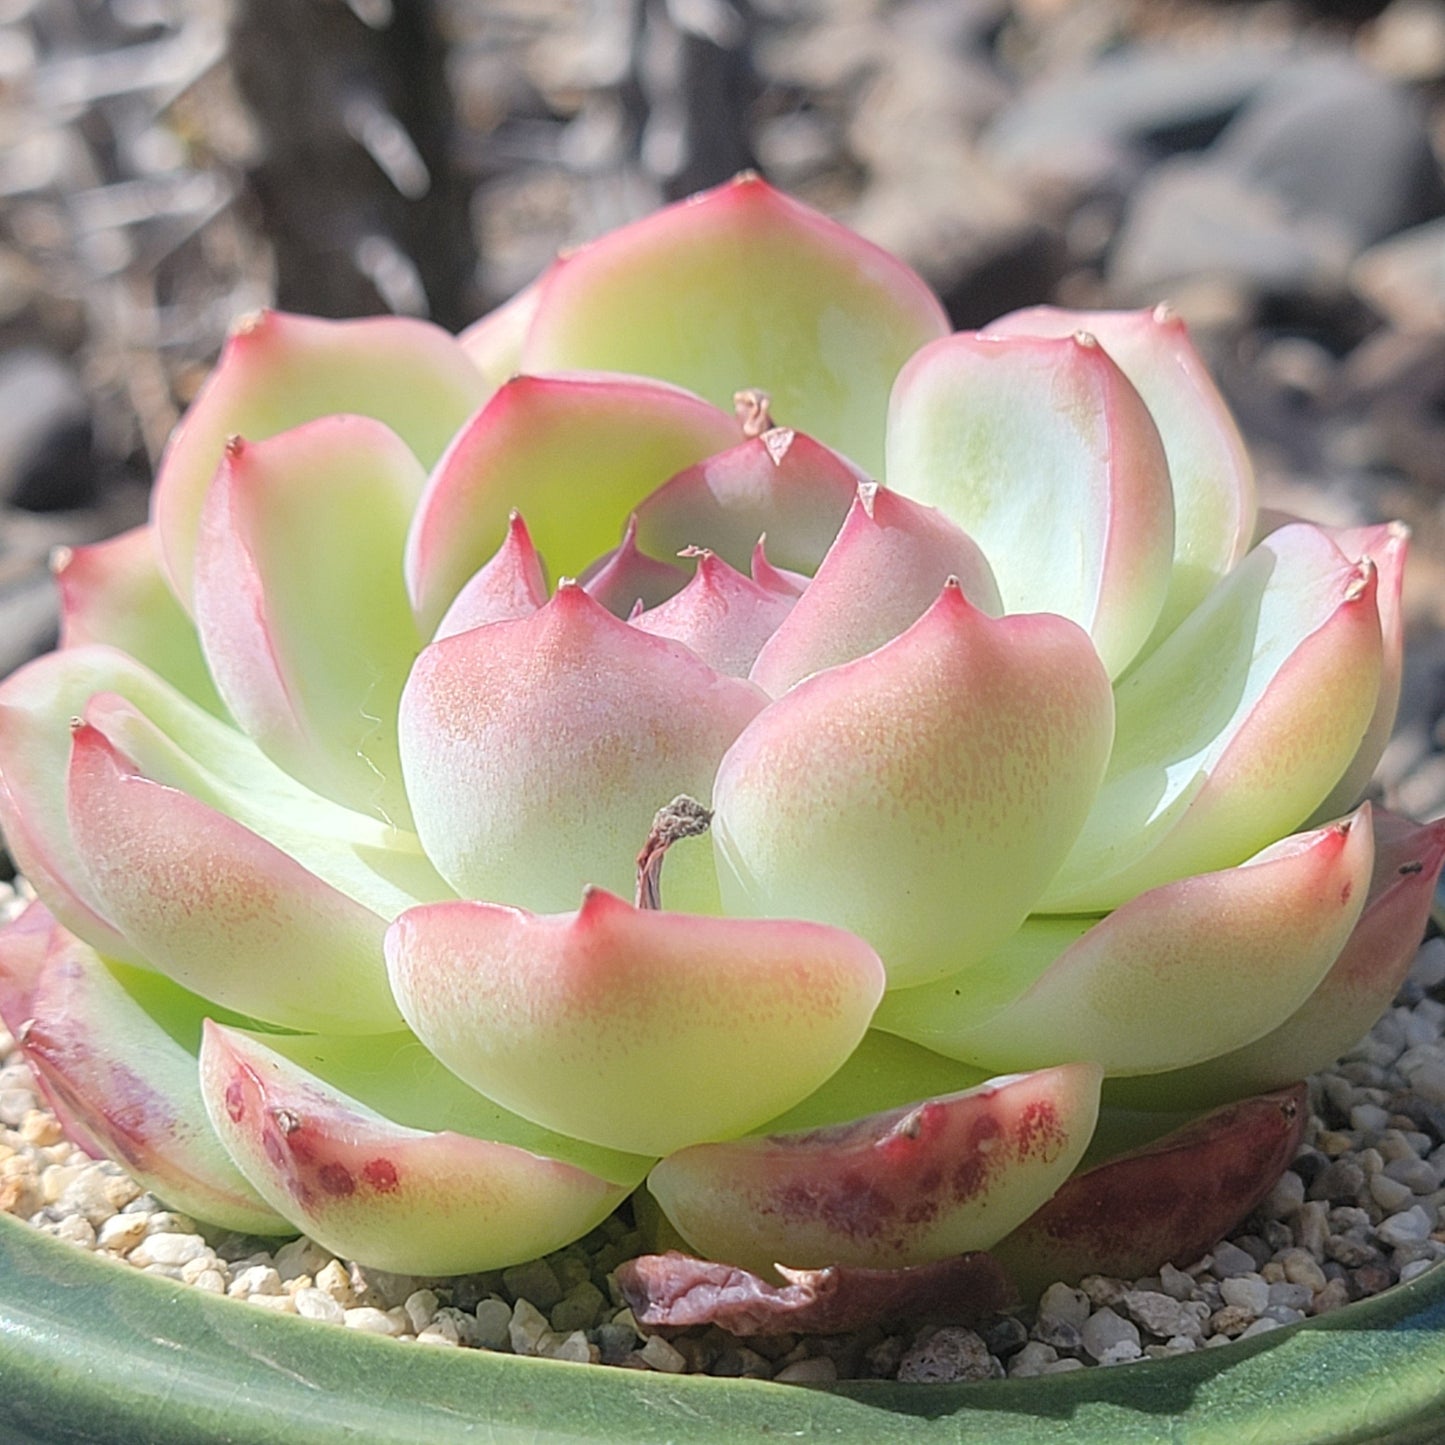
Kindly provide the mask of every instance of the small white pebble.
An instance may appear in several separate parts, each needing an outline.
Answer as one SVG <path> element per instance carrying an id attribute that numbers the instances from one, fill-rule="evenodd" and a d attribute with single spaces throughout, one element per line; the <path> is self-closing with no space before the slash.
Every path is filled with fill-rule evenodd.
<path id="1" fill-rule="evenodd" d="M 245 1296 L 246 1303 L 275 1313 L 290 1314 L 296 1313 L 295 1297 L 280 1293 L 267 1294 L 255 1293 Z"/>
<path id="2" fill-rule="evenodd" d="M 130 1262 L 141 1267 L 151 1264 L 158 1264 L 178 1267 L 211 1252 L 204 1238 L 194 1233 L 149 1233 L 130 1252 Z"/>
<path id="3" fill-rule="evenodd" d="M 395 1323 L 387 1313 L 370 1306 L 359 1306 L 344 1310 L 344 1322 L 346 1327 L 364 1332 L 394 1337 L 400 1333 Z"/>
<path id="4" fill-rule="evenodd" d="M 422 1289 L 412 1292 L 406 1299 L 402 1307 L 407 1317 L 413 1332 L 418 1334 L 428 1326 L 436 1314 L 439 1302 L 436 1293 L 430 1289 Z"/>
<path id="5" fill-rule="evenodd" d="M 520 1355 L 532 1355 L 537 1353 L 538 1346 L 543 1336 L 549 1332 L 549 1325 L 545 1316 L 526 1299 L 519 1299 L 510 1315 L 509 1336 L 513 1352 Z"/>
<path id="6" fill-rule="evenodd" d="M 278 1296 L 282 1294 L 280 1275 L 273 1267 L 264 1265 L 251 1265 L 237 1272 L 227 1290 L 228 1295 L 238 1298 L 249 1298 L 257 1295 Z"/>
<path id="7" fill-rule="evenodd" d="M 1435 1261 L 1428 1259 L 1418 1259 L 1404 1265 L 1399 1272 L 1399 1279 L 1401 1283 L 1406 1283 L 1424 1273 L 1434 1265 Z"/>
<path id="8" fill-rule="evenodd" d="M 835 1362 L 828 1356 L 819 1356 L 802 1359 L 786 1366 L 773 1377 L 777 1382 L 788 1383 L 829 1383 L 837 1380 L 838 1374 Z"/>
<path id="9" fill-rule="evenodd" d="M 208 1248 L 181 1266 L 180 1277 L 183 1283 L 191 1284 L 203 1273 L 223 1267 L 217 1259 L 213 1250 Z"/>
<path id="10" fill-rule="evenodd" d="M 1029 1341 L 1009 1360 L 1008 1371 L 1009 1377 L 1022 1378 L 1037 1376 L 1048 1365 L 1058 1360 L 1057 1350 L 1053 1347 L 1038 1341 Z"/>
<path id="11" fill-rule="evenodd" d="M 283 1245 L 275 1251 L 273 1263 L 283 1282 L 303 1275 L 314 1276 L 334 1258 L 318 1244 L 306 1237 L 302 1236 Z"/>
<path id="12" fill-rule="evenodd" d="M 1280 1328 L 1281 1321 L 1265 1316 L 1254 1320 L 1241 1334 L 1238 1338 L 1248 1338 Z"/>
<path id="13" fill-rule="evenodd" d="M 301 1288 L 293 1292 L 296 1313 L 305 1318 L 336 1325 L 344 1325 L 346 1321 L 346 1312 L 340 1303 L 330 1294 L 313 1286 Z"/>
<path id="14" fill-rule="evenodd" d="M 206 1292 L 221 1295 L 226 1292 L 226 1279 L 219 1269 L 213 1268 L 201 1271 L 191 1283 L 193 1287 Z"/>
<path id="15" fill-rule="evenodd" d="M 455 1321 L 444 1315 L 440 1315 L 423 1329 L 418 1332 L 416 1338 L 419 1344 L 457 1347 L 461 1342 L 461 1333 Z"/>
<path id="16" fill-rule="evenodd" d="M 190 1216 L 153 1207 L 148 1225 L 148 1234 L 159 1234 L 194 1235 L 198 1233 L 196 1222 Z"/>
<path id="17" fill-rule="evenodd" d="M 315 1287 L 325 1292 L 345 1308 L 355 1304 L 355 1292 L 349 1273 L 338 1260 L 332 1259 L 317 1272 L 314 1281 Z"/>
<path id="18" fill-rule="evenodd" d="M 1044 1366 L 1040 1372 L 1041 1374 L 1050 1375 L 1065 1373 L 1086 1368 L 1084 1361 L 1074 1358 L 1066 1357 Z"/>

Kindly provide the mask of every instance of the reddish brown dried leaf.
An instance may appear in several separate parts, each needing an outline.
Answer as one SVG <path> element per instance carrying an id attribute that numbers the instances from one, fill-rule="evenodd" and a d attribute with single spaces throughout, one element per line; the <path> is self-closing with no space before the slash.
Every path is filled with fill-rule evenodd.
<path id="1" fill-rule="evenodd" d="M 1150 1274 L 1168 1260 L 1183 1266 L 1199 1258 L 1263 1200 L 1295 1154 L 1307 1120 L 1305 1084 L 1300 1084 L 1219 1108 L 1146 1145 L 1074 1176 L 1037 1212 L 996 1247 L 994 1252 L 1027 1298 L 1055 1280 L 1075 1280 L 1090 1272 L 1128 1279 Z"/>
<path id="2" fill-rule="evenodd" d="M 780 1288 L 741 1268 L 672 1251 L 628 1260 L 615 1272 L 619 1287 L 639 1324 L 652 1329 L 715 1325 L 735 1335 L 747 1336 L 794 1332 L 817 1334 L 842 1333 L 894 1319 L 969 1322 L 1005 1307 L 1014 1296 L 1006 1273 L 988 1253 L 972 1252 L 917 1267 L 883 1270 L 837 1267 L 796 1271 L 777 1266 L 786 1283 Z"/>

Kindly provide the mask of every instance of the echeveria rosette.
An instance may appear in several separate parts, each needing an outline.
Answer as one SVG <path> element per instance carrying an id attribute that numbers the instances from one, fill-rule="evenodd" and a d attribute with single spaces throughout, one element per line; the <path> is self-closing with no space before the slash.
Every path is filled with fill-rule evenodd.
<path id="1" fill-rule="evenodd" d="M 0 940 L 0 1010 L 78 1142 L 117 1155 L 160 1195 L 203 1219 L 260 1232 L 303 1229 L 340 1254 L 425 1275 L 516 1263 L 579 1238 L 641 1183 L 694 1250 L 752 1269 L 892 1271 L 1037 1239 L 1073 1265 L 1111 1247 L 1079 1202 L 1179 1190 L 1194 1158 L 1238 1163 L 1201 1208 L 1163 1211 L 1144 1236 L 1156 1263 L 1251 1207 L 1296 1137 L 1295 1081 L 1345 1047 L 1386 1003 L 1423 925 L 1445 834 L 1355 806 L 1389 731 L 1399 682 L 1401 529 L 1333 532 L 1296 521 L 1260 537 L 1247 454 L 1181 323 L 1168 313 L 1018 312 L 975 334 L 950 335 L 939 303 L 907 267 L 748 176 L 566 255 L 522 295 L 457 339 L 413 319 L 331 322 L 265 313 L 241 324 L 163 458 L 149 526 L 59 558 L 64 643 L 0 686 L 0 822 L 41 899 Z"/>

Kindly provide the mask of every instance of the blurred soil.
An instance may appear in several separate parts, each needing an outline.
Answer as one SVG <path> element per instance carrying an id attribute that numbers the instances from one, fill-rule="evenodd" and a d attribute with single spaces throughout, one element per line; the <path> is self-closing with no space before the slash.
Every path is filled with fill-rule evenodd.
<path id="1" fill-rule="evenodd" d="M 51 547 L 106 535 L 141 519 L 154 458 L 236 314 L 273 302 L 326 315 L 392 309 L 459 326 L 534 276 L 554 252 L 748 166 L 907 258 L 936 286 L 960 327 L 1032 302 L 1131 307 L 1168 299 L 1189 319 L 1250 439 L 1267 503 L 1338 523 L 1404 516 L 1417 537 L 1407 596 L 1412 635 L 1402 725 L 1381 772 L 1388 800 L 1420 815 L 1445 811 L 1445 5 L 1428 0 L 1207 3 L 1197 0 L 269 0 L 0 0 L 0 674 L 50 644 L 56 619 L 44 562 Z"/>

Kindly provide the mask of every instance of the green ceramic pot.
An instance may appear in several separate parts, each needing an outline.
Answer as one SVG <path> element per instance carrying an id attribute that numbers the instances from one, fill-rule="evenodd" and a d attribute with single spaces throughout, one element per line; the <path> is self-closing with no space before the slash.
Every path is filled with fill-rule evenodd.
<path id="1" fill-rule="evenodd" d="M 254 1309 L 145 1276 L 37 1234 L 15 1220 L 0 1215 L 0 1442 L 116 1441 L 128 1445 L 278 1445 L 282 1442 L 488 1442 L 731 1442 L 805 1440 L 883 1445 L 945 1442 L 1155 1445 L 1159 1442 L 1294 1445 L 1334 1442 L 1445 1440 L 1445 1269 L 1329 1316 L 1235 1345 L 1163 1361 L 1024 1381 L 934 1387 L 862 1382 L 822 1389 L 700 1377 L 677 1377 L 396 1343 Z"/>

